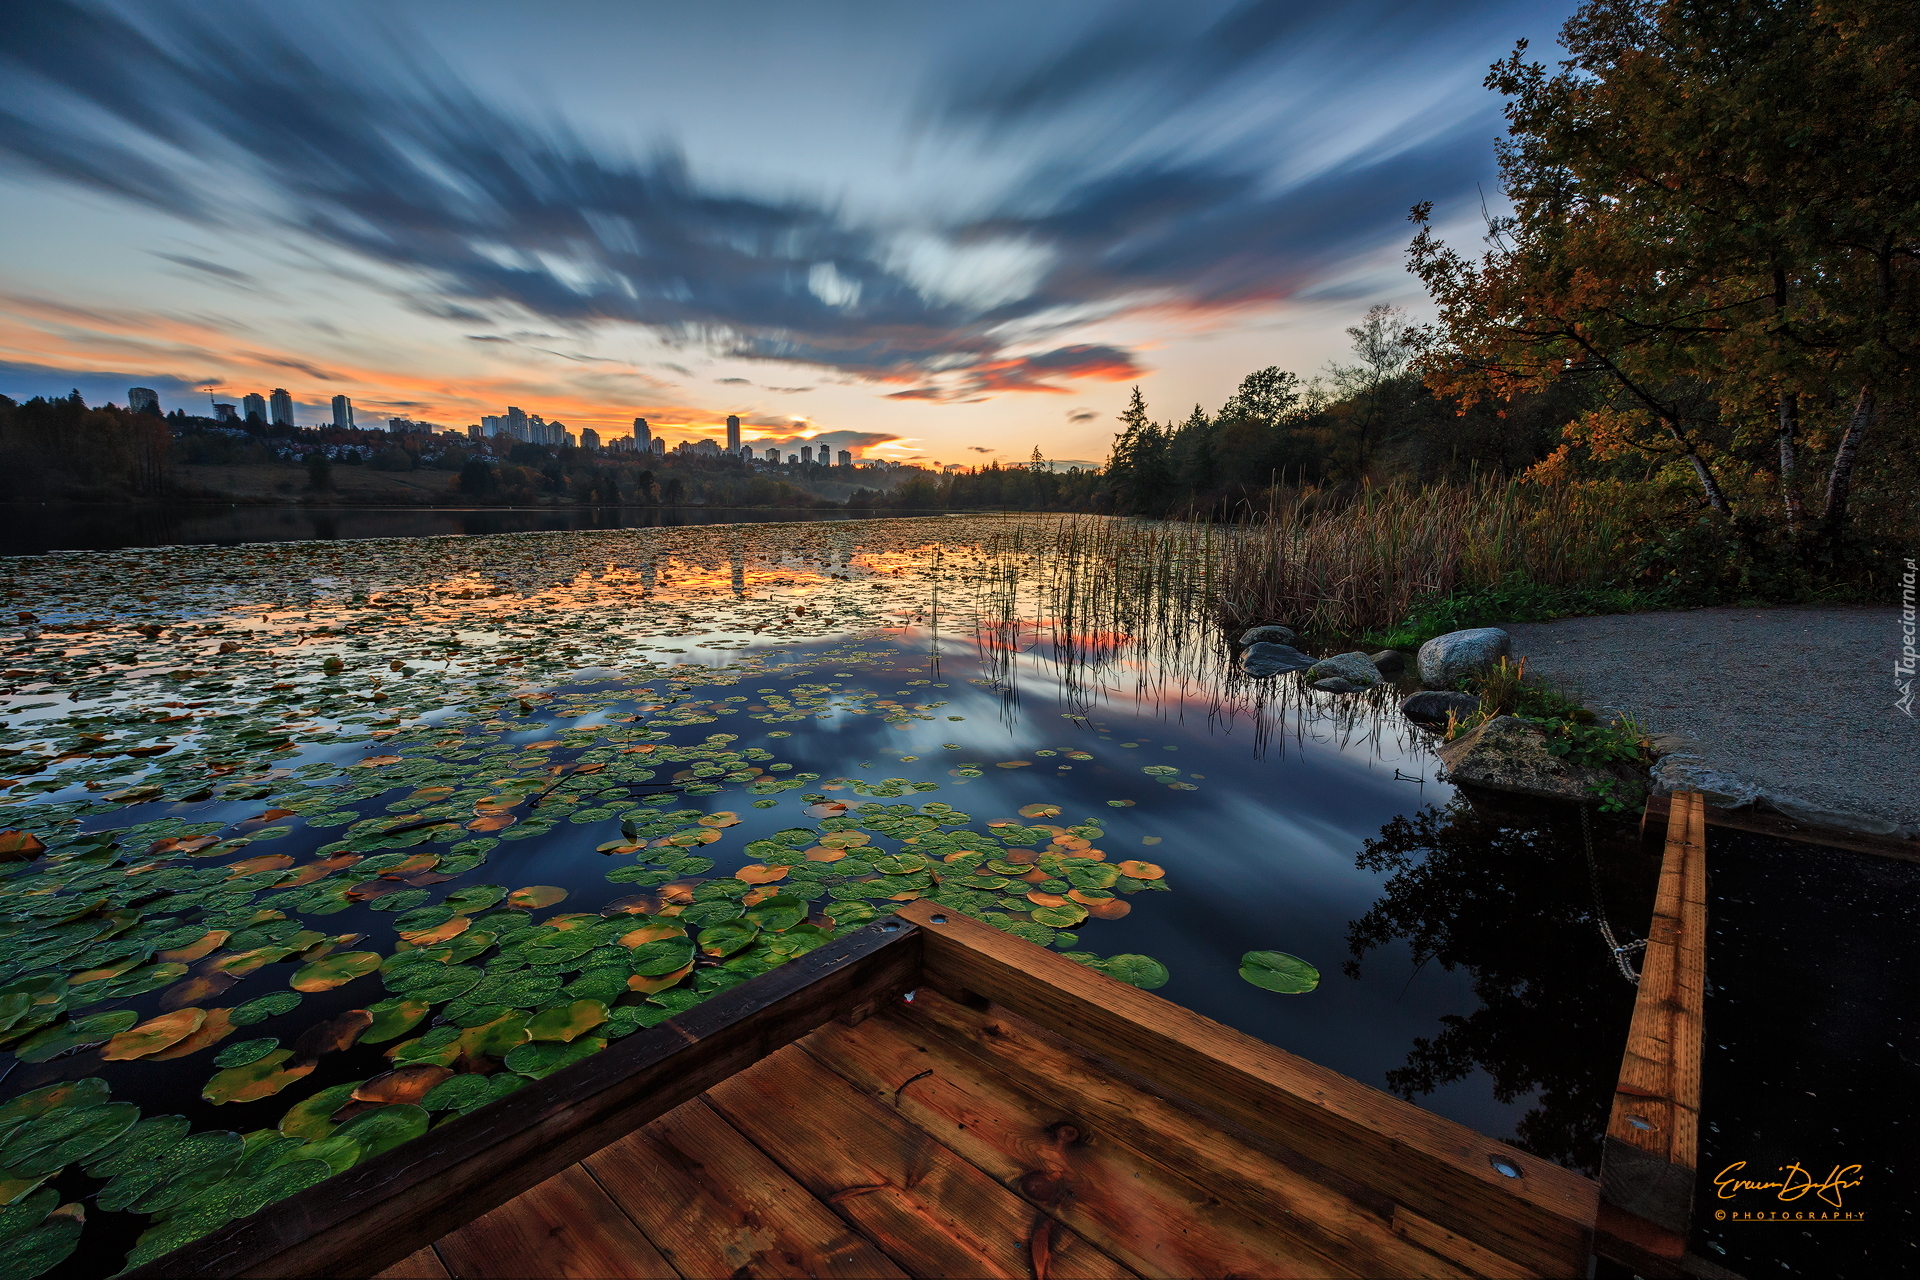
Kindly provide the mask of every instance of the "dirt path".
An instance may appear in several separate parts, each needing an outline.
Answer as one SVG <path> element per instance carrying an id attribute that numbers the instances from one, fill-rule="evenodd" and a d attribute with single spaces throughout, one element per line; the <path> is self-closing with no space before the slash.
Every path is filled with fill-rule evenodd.
<path id="1" fill-rule="evenodd" d="M 1829 809 L 1893 820 L 1912 833 L 1920 830 L 1920 721 L 1897 707 L 1892 665 L 1902 639 L 1897 609 L 1890 607 L 1714 608 L 1667 613 L 1617 615 L 1508 626 L 1516 656 L 1528 657 L 1528 671 L 1579 694 L 1596 712 L 1626 712 L 1653 733 L 1674 733 L 1693 740 L 1689 749 L 1717 768 L 1757 782 L 1764 796 L 1786 796 Z"/>

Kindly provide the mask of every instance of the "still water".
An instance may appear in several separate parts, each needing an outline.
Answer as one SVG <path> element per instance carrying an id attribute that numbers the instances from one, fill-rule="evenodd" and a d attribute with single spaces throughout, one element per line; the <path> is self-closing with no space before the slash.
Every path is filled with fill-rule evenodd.
<path id="1" fill-rule="evenodd" d="M 598 507 L 568 508 L 436 508 L 430 509 L 140 504 L 116 506 L 78 506 L 70 504 L 0 504 L 0 555 L 35 555 L 58 550 L 92 550 L 165 545 L 234 545 L 257 542 L 485 535 L 542 531 L 604 530 L 744 523 L 783 523 L 870 518 L 863 512 L 678 507 L 672 508 Z"/>
<path id="2" fill-rule="evenodd" d="M 1591 1172 L 1635 991 L 1610 963 L 1595 920 L 1646 920 L 1656 868 L 1629 828 L 1553 810 L 1473 803 L 1437 780 L 1430 736 L 1400 719 L 1390 690 L 1342 698 L 1244 676 L 1186 570 L 1132 574 L 1126 523 L 1021 517 L 640 529 L 144 549 L 3 560 L 0 580 L 17 610 L 0 743 L 16 753 L 4 820 L 53 846 L 0 886 L 14 938 L 8 979 L 26 1011 L 0 1095 L 39 1098 L 84 1133 L 103 1133 L 138 1109 L 147 1128 L 49 1163 L 48 1204 L 91 1199 L 84 1239 L 61 1273 L 94 1276 L 201 1234 L 469 1105 L 713 992 L 905 897 L 928 896 L 1089 962 L 1166 975 L 1158 995 L 1491 1135 Z M 1243 955 L 1284 951 L 1319 971 L 1314 990 L 1280 995 L 1241 977 Z M 527 1040 L 533 1019 L 579 1017 L 591 1034 Z M 152 1141 L 152 1171 L 118 1171 L 109 1153 Z"/>

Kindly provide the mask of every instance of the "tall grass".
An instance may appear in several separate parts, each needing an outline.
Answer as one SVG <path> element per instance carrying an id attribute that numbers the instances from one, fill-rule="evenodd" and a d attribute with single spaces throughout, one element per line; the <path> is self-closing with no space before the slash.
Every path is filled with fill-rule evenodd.
<path id="1" fill-rule="evenodd" d="M 1649 517 L 1651 499 L 1635 487 L 1620 485 L 1537 485 L 1506 481 L 1421 487 L 1402 482 L 1362 490 L 1352 501 L 1336 506 L 1314 489 L 1295 492 L 1276 504 L 1241 537 L 1231 540 L 1219 576 L 1217 612 L 1230 624 L 1277 621 L 1306 632 L 1343 637 L 1387 632 L 1405 621 L 1419 603 L 1444 593 L 1521 581 L 1547 587 L 1596 588 L 1615 575 Z"/>

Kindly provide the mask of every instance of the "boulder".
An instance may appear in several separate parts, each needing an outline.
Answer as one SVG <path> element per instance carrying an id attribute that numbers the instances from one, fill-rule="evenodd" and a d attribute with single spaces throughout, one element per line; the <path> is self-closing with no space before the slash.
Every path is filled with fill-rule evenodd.
<path id="1" fill-rule="evenodd" d="M 1405 658 L 1403 654 L 1393 650 L 1386 650 L 1369 655 L 1378 670 L 1384 674 L 1393 674 L 1403 671 L 1405 664 Z"/>
<path id="2" fill-rule="evenodd" d="M 1771 810 L 1797 823 L 1842 831 L 1887 836 L 1903 835 L 1903 829 L 1899 823 L 1876 815 L 1838 809 L 1788 796 L 1769 793 L 1759 797 L 1758 806 Z"/>
<path id="3" fill-rule="evenodd" d="M 1297 641 L 1297 634 L 1285 626 L 1275 624 L 1265 624 L 1248 629 L 1240 638 L 1238 642 L 1242 647 L 1262 642 L 1292 645 Z"/>
<path id="4" fill-rule="evenodd" d="M 1311 683 L 1333 678 L 1339 678 L 1360 686 L 1371 686 L 1380 682 L 1380 674 L 1369 655 L 1356 651 L 1324 658 L 1314 663 L 1307 671 L 1305 678 Z"/>
<path id="5" fill-rule="evenodd" d="M 1246 674 L 1259 678 L 1305 669 L 1313 665 L 1313 659 L 1295 649 L 1283 644 L 1264 642 L 1255 642 L 1246 648 L 1241 656 L 1241 665 Z"/>
<path id="6" fill-rule="evenodd" d="M 1499 628 L 1476 628 L 1448 633 L 1428 641 L 1418 651 L 1418 670 L 1422 684 L 1433 689 L 1451 689 L 1461 678 L 1493 666 L 1499 658 L 1511 656 L 1511 636 Z"/>
<path id="7" fill-rule="evenodd" d="M 1651 770 L 1654 790 L 1658 794 L 1690 791 L 1702 793 L 1707 804 L 1722 808 L 1735 808 L 1751 804 L 1758 798 L 1759 788 L 1752 782 L 1714 767 L 1700 756 L 1686 753 L 1672 753 L 1660 758 Z"/>
<path id="8" fill-rule="evenodd" d="M 1451 782 L 1553 799 L 1583 802 L 1596 798 L 1596 784 L 1618 781 L 1613 773 L 1573 763 L 1548 751 L 1548 737 L 1540 728 L 1512 716 L 1500 716 L 1437 748 Z"/>
<path id="9" fill-rule="evenodd" d="M 1460 692 L 1427 691 L 1414 694 L 1402 700 L 1399 707 L 1404 715 L 1413 720 L 1444 724 L 1450 712 L 1457 721 L 1463 722 L 1479 710 L 1480 702 L 1476 695 Z"/>
<path id="10" fill-rule="evenodd" d="M 1336 676 L 1313 680 L 1312 687 L 1317 690 L 1328 693 L 1345 694 L 1365 691 L 1372 686 Z"/>

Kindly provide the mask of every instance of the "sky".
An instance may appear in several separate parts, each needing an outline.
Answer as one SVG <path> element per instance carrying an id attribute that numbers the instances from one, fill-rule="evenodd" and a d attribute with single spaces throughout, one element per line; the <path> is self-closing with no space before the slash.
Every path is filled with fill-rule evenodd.
<path id="1" fill-rule="evenodd" d="M 749 443 L 825 442 L 870 457 L 958 463 L 1104 460 L 1132 384 L 1162 420 L 1221 405 L 1248 371 L 1275 364 L 1309 377 L 1348 352 L 1345 330 L 1377 302 L 1424 310 L 1404 263 L 1410 205 L 1431 199 L 1442 234 L 1472 248 L 1497 197 L 1494 145 L 1505 125 L 1482 77 L 1522 37 L 1546 52 L 1572 3 L 1214 0 L 1151 3 L 839 0 L 797 5 L 725 0 L 280 0 L 258 3 L 40 0 L 0 8 L 0 393 L 125 402 L 129 385 L 156 388 L 164 408 L 208 414 L 211 402 L 286 387 L 302 424 L 325 422 L 333 395 L 348 394 L 363 425 L 397 415 L 460 428 L 508 405 L 617 436 L 639 415 L 670 440 L 719 436 L 736 413 Z"/>

